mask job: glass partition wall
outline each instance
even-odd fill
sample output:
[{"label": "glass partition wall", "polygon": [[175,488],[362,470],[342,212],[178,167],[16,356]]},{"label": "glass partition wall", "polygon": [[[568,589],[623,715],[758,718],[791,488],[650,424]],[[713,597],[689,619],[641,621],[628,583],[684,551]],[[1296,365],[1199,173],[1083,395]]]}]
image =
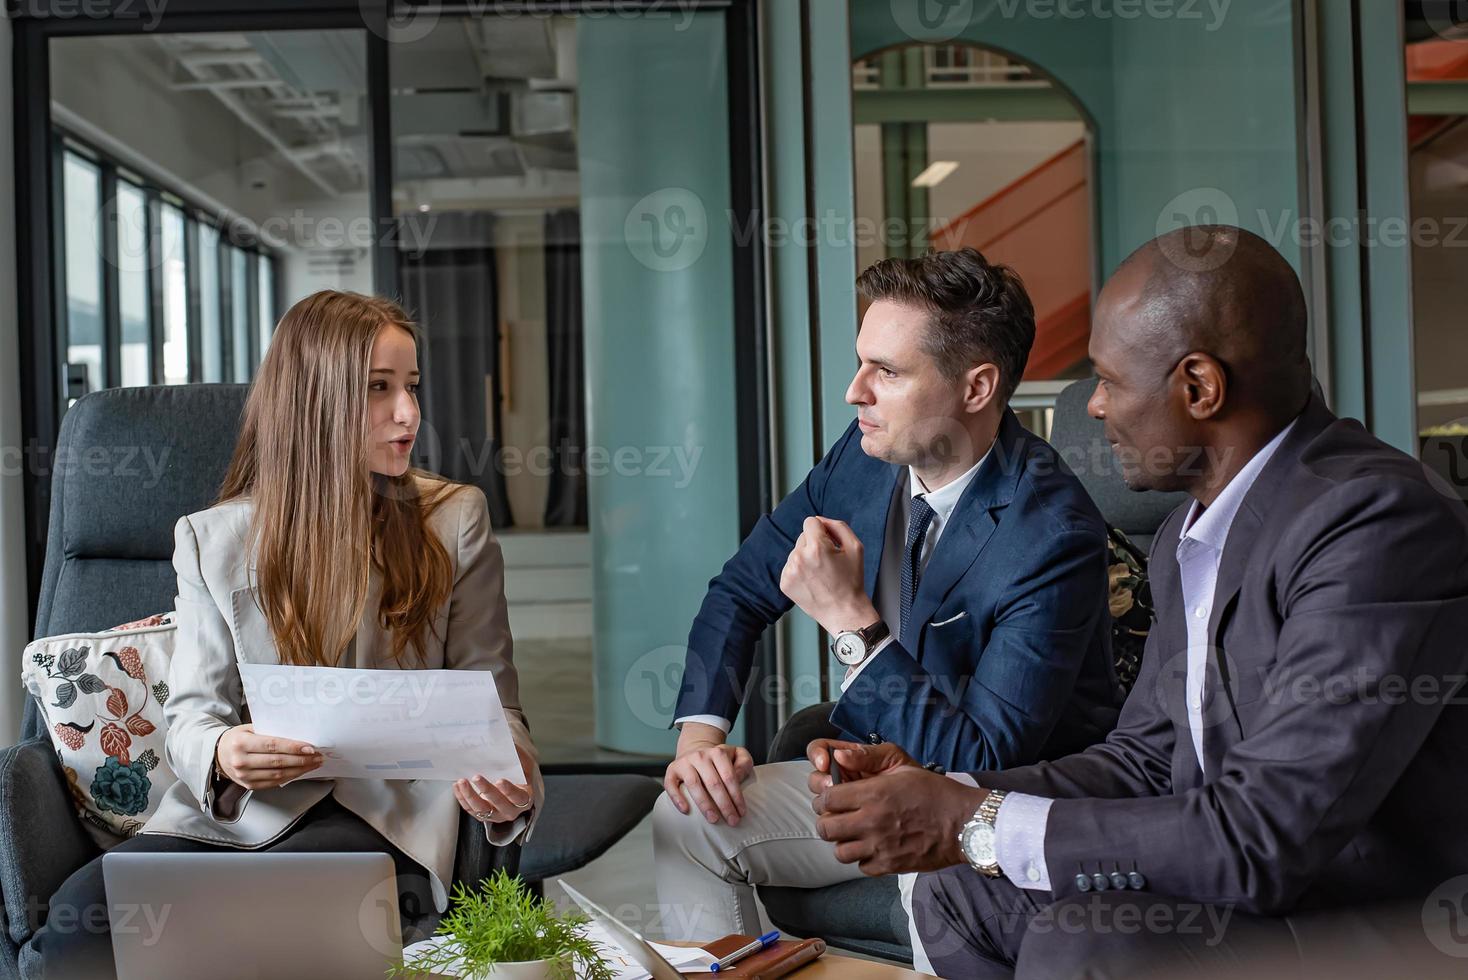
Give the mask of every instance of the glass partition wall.
[{"label": "glass partition wall", "polygon": [[[506,559],[506,588],[523,698],[547,765],[562,768],[609,766],[657,771],[675,743],[670,724],[688,630],[707,583],[769,504],[759,241],[736,241],[730,222],[758,207],[758,120],[752,3],[580,4],[438,6],[322,3],[305,12],[176,0],[152,26],[123,16],[34,18],[18,21],[19,69],[36,82],[21,121],[27,140],[44,139],[50,165],[34,188],[26,305],[39,325],[25,352],[38,378],[27,395],[30,436],[49,445],[69,404],[90,390],[127,385],[251,381],[281,311],[322,287],[374,292],[398,298],[423,327],[420,465],[484,490]],[[42,472],[29,478],[34,582],[38,582],[49,481]],[[735,734],[759,746],[772,732],[777,705],[756,703]]]}]

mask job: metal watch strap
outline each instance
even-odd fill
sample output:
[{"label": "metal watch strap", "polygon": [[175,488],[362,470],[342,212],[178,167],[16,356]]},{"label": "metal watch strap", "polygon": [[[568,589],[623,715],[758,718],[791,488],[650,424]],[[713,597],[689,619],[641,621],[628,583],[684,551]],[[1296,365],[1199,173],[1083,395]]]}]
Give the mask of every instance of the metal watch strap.
[{"label": "metal watch strap", "polygon": [[1007,791],[998,790],[990,792],[976,812],[975,816],[992,826],[996,825],[999,808],[1007,794]]},{"label": "metal watch strap", "polygon": [[[994,878],[1002,877],[1003,872],[998,863],[997,852],[997,817],[999,809],[1006,795],[1006,791],[990,791],[983,802],[965,827],[965,833],[967,828],[977,824],[986,825],[995,836],[996,840],[995,863],[991,865],[971,865],[985,877]],[[960,833],[960,845],[964,844],[964,833]]]}]

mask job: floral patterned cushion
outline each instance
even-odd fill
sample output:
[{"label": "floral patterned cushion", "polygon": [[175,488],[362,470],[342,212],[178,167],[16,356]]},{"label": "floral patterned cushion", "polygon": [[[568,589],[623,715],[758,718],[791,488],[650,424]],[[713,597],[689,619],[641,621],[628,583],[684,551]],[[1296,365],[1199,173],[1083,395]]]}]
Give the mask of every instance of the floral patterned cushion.
[{"label": "floral patterned cushion", "polygon": [[80,817],[90,830],[128,837],[137,834],[176,778],[164,758],[165,725],[163,707],[169,696],[166,680],[177,629],[171,611],[98,633],[65,635],[37,640],[26,647],[21,678],[41,708]]}]

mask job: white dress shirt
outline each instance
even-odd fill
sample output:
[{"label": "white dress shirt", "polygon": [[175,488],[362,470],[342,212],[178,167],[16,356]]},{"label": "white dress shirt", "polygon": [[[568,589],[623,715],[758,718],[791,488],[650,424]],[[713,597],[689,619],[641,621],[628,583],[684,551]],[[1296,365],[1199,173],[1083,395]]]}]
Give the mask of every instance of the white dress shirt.
[{"label": "white dress shirt", "polygon": [[[1203,769],[1203,739],[1202,706],[1209,649],[1209,625],[1215,597],[1217,575],[1231,525],[1248,491],[1296,423],[1291,422],[1246,463],[1207,509],[1194,500],[1185,519],[1176,552],[1185,607],[1188,644],[1185,688],[1191,737],[1199,763]],[[1018,887],[1051,891],[1051,881],[1043,850],[1051,800],[1021,793],[1008,793],[1001,804],[996,819],[996,856],[1005,875]],[[974,784],[971,777],[955,774],[955,778]]]},{"label": "white dress shirt", "polygon": [[[881,561],[879,565],[874,603],[881,618],[887,625],[890,633],[861,664],[849,670],[840,688],[843,693],[856,676],[896,639],[899,629],[901,601],[901,570],[912,498],[921,495],[933,511],[919,557],[919,580],[926,567],[959,501],[992,451],[993,447],[966,472],[937,490],[929,492],[914,469],[908,468],[906,493],[894,493],[888,515]],[[675,726],[688,722],[696,722],[718,727],[727,734],[732,728],[732,720],[710,715],[691,715],[675,719]]]}]

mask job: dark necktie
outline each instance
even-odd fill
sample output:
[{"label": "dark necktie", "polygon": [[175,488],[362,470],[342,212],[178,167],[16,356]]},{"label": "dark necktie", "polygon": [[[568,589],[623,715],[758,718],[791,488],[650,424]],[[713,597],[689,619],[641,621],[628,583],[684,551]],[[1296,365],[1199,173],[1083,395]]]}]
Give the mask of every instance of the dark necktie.
[{"label": "dark necktie", "polygon": [[911,497],[906,539],[901,572],[901,600],[899,637],[905,647],[910,648],[908,632],[910,615],[920,578],[920,562],[927,531],[935,512],[926,502],[923,495]]}]

